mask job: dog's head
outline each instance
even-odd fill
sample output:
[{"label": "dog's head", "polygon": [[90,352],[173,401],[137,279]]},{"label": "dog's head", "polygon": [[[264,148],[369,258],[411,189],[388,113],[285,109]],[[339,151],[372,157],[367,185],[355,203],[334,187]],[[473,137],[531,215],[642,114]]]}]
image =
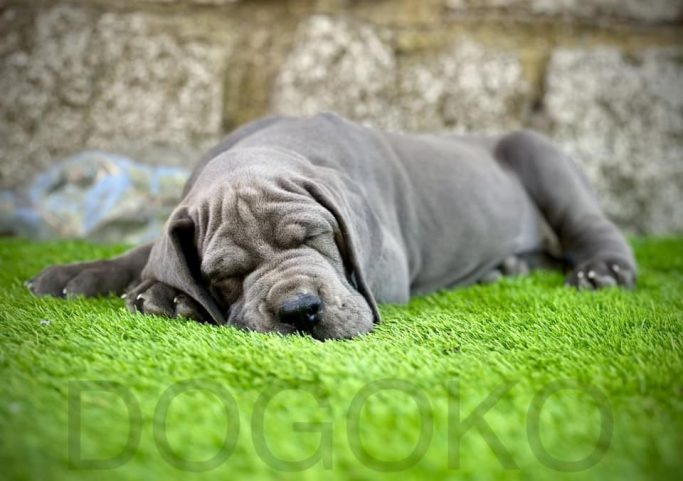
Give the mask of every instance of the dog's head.
[{"label": "dog's head", "polygon": [[379,319],[376,303],[370,290],[365,274],[377,241],[375,222],[367,208],[362,208],[356,195],[334,178],[322,183],[303,176],[267,173],[247,169],[242,175],[231,175],[229,182],[216,182],[176,210],[167,224],[166,231],[154,247],[144,275],[180,289],[198,302],[211,320],[261,332],[307,333],[318,339],[347,338],[369,332]]}]

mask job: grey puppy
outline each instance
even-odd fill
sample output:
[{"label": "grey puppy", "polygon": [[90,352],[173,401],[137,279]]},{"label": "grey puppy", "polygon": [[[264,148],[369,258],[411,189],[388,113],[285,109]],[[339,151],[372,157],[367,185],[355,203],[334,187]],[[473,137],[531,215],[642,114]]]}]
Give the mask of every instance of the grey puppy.
[{"label": "grey puppy", "polygon": [[380,319],[377,302],[404,303],[413,295],[494,278],[559,259],[570,269],[567,284],[590,289],[616,285],[634,287],[637,263],[624,237],[602,212],[592,190],[577,166],[541,135],[525,131],[496,136],[417,135],[389,133],[355,124],[332,113],[305,118],[276,117],[260,120],[239,128],[201,160],[186,186],[183,197],[158,241],[132,250],[116,258],[47,268],[29,284],[34,294],[70,297],[125,293],[131,311],[175,317],[182,316],[264,332],[307,332],[317,339],[346,338],[369,332]]}]

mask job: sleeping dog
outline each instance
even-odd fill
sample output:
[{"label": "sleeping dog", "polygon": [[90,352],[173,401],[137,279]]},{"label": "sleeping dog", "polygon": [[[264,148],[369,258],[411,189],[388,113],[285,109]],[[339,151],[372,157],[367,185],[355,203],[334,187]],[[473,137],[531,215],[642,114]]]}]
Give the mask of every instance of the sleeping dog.
[{"label": "sleeping dog", "polygon": [[377,303],[404,303],[413,295],[489,280],[535,267],[561,263],[568,271],[567,283],[586,290],[618,285],[630,288],[635,284],[636,262],[621,232],[605,217],[588,182],[575,164],[542,136],[526,130],[498,136],[414,135],[385,132],[356,124],[331,113],[304,118],[278,117],[259,120],[237,129],[200,161],[186,185],[182,198],[157,241],[136,248],[114,259],[49,267],[28,284],[34,294],[66,297],[123,294],[131,311],[172,317],[181,316],[263,332],[305,332],[318,339],[346,338],[369,332],[380,319]]}]

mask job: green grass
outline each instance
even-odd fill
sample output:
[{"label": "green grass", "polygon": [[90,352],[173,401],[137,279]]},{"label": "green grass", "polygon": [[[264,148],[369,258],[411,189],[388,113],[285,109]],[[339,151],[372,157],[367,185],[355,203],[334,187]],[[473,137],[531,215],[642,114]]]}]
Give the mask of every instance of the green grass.
[{"label": "green grass", "polygon": [[[209,479],[487,479],[680,479],[683,458],[683,239],[634,240],[642,270],[637,291],[608,290],[596,293],[580,293],[564,287],[561,274],[545,272],[496,284],[444,292],[413,300],[408,306],[383,306],[384,323],[370,335],[350,341],[318,342],[308,338],[257,334],[189,322],[128,314],[119,298],[69,301],[32,298],[22,284],[48,264],[117,254],[123,249],[70,242],[43,244],[7,239],[0,241],[0,479],[196,480]],[[266,448],[283,461],[303,460],[315,453],[319,445],[324,430],[323,460],[302,471],[284,471],[288,466],[263,453]],[[99,470],[90,461],[115,457],[131,434],[140,440],[122,465]],[[228,431],[236,445],[209,471],[191,471],[219,452]],[[475,426],[459,435],[459,423],[478,407],[484,415]],[[182,390],[184,380],[193,380],[205,390]],[[121,393],[127,393],[134,418],[131,424]],[[397,465],[417,447],[417,457]],[[177,395],[170,404],[164,402],[164,392]],[[225,407],[218,395],[237,404]],[[376,392],[360,402],[374,385]]]}]

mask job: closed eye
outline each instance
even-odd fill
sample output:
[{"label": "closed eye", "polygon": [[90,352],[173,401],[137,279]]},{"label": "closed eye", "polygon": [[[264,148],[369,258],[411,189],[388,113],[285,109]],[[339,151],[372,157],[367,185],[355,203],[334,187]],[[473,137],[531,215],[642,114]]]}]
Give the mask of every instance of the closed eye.
[{"label": "closed eye", "polygon": [[342,259],[331,231],[323,231],[316,234],[307,236],[303,243],[306,246],[315,250],[327,258],[335,263]]},{"label": "closed eye", "polygon": [[314,241],[325,235],[331,234],[332,230],[324,230],[322,231],[318,231],[310,233],[307,234],[302,243],[306,244],[306,243]]},{"label": "closed eye", "polygon": [[317,219],[303,218],[298,218],[293,221],[290,219],[285,218],[276,228],[274,232],[274,236],[277,243],[280,247],[287,248],[295,248],[303,244],[305,244],[321,235],[332,232],[332,226],[328,223]]}]

